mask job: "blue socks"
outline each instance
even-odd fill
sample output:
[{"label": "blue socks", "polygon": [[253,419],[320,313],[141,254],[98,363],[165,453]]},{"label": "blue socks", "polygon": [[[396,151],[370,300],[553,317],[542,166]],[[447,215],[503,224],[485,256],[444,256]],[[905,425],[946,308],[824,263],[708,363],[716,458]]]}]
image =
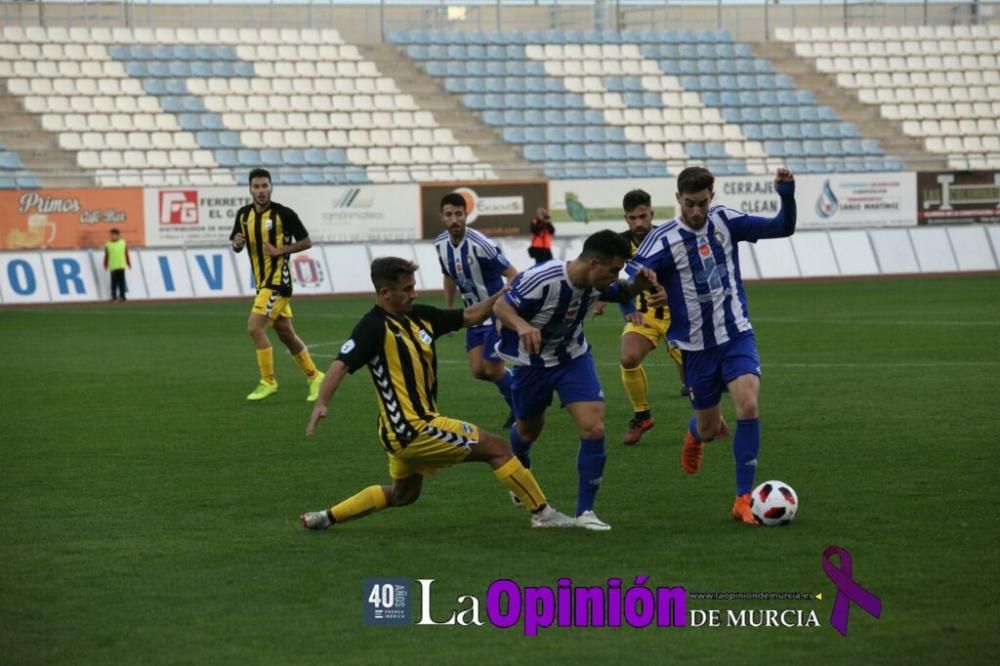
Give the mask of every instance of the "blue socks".
[{"label": "blue socks", "polygon": [[512,407],[511,389],[513,378],[512,372],[508,369],[506,369],[502,378],[494,383],[497,388],[509,406]]},{"label": "blue socks", "polygon": [[737,426],[733,441],[733,452],[735,464],[736,486],[736,495],[743,495],[750,492],[753,488],[758,456],[760,445],[760,426],[759,419],[742,419],[737,421]]},{"label": "blue socks", "polygon": [[694,414],[689,421],[689,433],[697,440],[701,441],[697,425],[697,418]]},{"label": "blue socks", "polygon": [[525,469],[530,469],[531,465],[530,454],[530,450],[533,442],[524,443],[518,433],[516,424],[510,428],[510,439],[513,453],[520,461]]},{"label": "blue socks", "polygon": [[607,457],[605,450],[605,437],[591,439],[581,439],[578,455],[578,471],[579,475],[578,498],[576,515],[580,515],[585,511],[593,510],[597,492],[600,486]]}]

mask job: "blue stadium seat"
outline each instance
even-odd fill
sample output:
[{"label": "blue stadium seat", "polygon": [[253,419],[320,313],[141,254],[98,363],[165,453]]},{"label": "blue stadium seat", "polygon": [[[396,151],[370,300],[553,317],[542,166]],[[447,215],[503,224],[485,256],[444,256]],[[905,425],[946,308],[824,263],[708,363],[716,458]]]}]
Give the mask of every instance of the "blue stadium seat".
[{"label": "blue stadium seat", "polygon": [[742,111],[740,107],[721,107],[720,112],[725,122],[731,124],[741,124],[743,121]]},{"label": "blue stadium seat", "polygon": [[524,110],[512,109],[510,110],[498,111],[502,120],[501,125],[511,125],[522,126],[532,124],[527,122],[526,123]]},{"label": "blue stadium seat", "polygon": [[834,122],[840,120],[835,111],[830,106],[822,105],[817,107],[818,110],[819,120]]},{"label": "blue stadium seat", "polygon": [[174,76],[172,73],[168,63],[160,61],[146,61],[146,75],[163,78]]},{"label": "blue stadium seat", "polygon": [[[487,48],[479,44],[471,44],[466,47],[466,57],[473,60],[487,60]],[[490,46],[489,49],[497,48],[499,47]]]},{"label": "blue stadium seat", "polygon": [[703,59],[697,61],[697,70],[699,74],[709,74],[713,75],[718,73],[716,62],[715,60]]},{"label": "blue stadium seat", "polygon": [[648,160],[649,158],[643,146],[635,143],[627,143],[625,145],[626,157],[631,160]]},{"label": "blue stadium seat", "polygon": [[810,90],[799,89],[794,91],[798,104],[803,105],[815,106],[816,102],[815,97]]},{"label": "blue stadium seat", "polygon": [[411,30],[409,33],[409,43],[425,44],[430,44],[431,40],[426,30]]},{"label": "blue stadium seat", "polygon": [[801,134],[803,139],[821,139],[822,135],[818,124],[813,122],[803,122],[799,124]]},{"label": "blue stadium seat", "polygon": [[764,141],[764,148],[765,152],[774,157],[785,157],[784,145],[783,141],[773,140]]},{"label": "blue stadium seat", "polygon": [[25,169],[19,154],[18,153],[3,151],[0,154],[0,169],[11,170]]},{"label": "blue stadium seat", "polygon": [[629,144],[621,143],[617,143],[615,144],[609,144],[607,147],[608,156],[609,160],[621,162],[626,161],[628,157],[625,146]]},{"label": "blue stadium seat", "polygon": [[757,141],[763,141],[765,137],[763,132],[763,128],[762,124],[753,123],[741,125],[741,129],[745,137],[750,140]]},{"label": "blue stadium seat", "polygon": [[325,150],[314,148],[310,148],[303,151],[304,162],[309,165],[316,166],[321,166],[326,164]]},{"label": "blue stadium seat", "polygon": [[688,142],[684,144],[684,150],[691,159],[698,160],[703,160],[707,159],[708,155],[706,148],[706,144],[702,142]]},{"label": "blue stadium seat", "polygon": [[802,141],[789,139],[783,142],[784,154],[790,157],[803,157],[806,155]]},{"label": "blue stadium seat", "polygon": [[735,61],[733,60],[716,60],[718,74],[735,75],[739,72]]},{"label": "blue stadium seat", "polygon": [[[244,61],[237,61],[232,63],[234,77],[243,78],[256,78],[256,72],[253,63]],[[213,64],[213,71],[215,70],[215,66]]]},{"label": "blue stadium seat", "polygon": [[217,137],[223,147],[236,149],[244,147],[238,133],[234,131],[225,130],[217,132]]},{"label": "blue stadium seat", "polygon": [[176,46],[175,49],[174,57],[178,59],[189,59],[207,61],[209,62],[219,60],[230,60],[222,50],[214,45],[208,45],[203,44],[194,46],[192,56],[190,48],[183,45]]},{"label": "blue stadium seat", "polygon": [[191,76],[205,78],[216,76],[215,71],[215,65],[223,65],[231,71],[232,69],[232,63],[220,60],[218,61],[192,61],[190,67]]},{"label": "blue stadium seat", "polygon": [[131,58],[138,60],[172,60],[172,51],[166,50],[170,47],[159,46],[161,47],[152,47],[145,45],[140,44],[131,46]]},{"label": "blue stadium seat", "polygon": [[710,159],[718,159],[723,160],[727,158],[728,156],[722,144],[717,142],[706,142],[704,145],[706,155]]},{"label": "blue stadium seat", "polygon": [[302,178],[304,183],[308,185],[319,185],[325,183],[325,175],[321,170],[315,169],[308,169],[302,172]]},{"label": "blue stadium seat", "polygon": [[109,55],[112,59],[121,61],[132,60],[133,58],[130,48],[122,45],[111,45],[107,47],[107,49]]},{"label": "blue stadium seat", "polygon": [[205,129],[202,123],[200,114],[182,113],[177,116],[179,126],[184,130],[197,131]]},{"label": "blue stadium seat", "polygon": [[795,106],[779,106],[778,111],[779,119],[784,123],[798,123],[800,119],[799,107]]},{"label": "blue stadium seat", "polygon": [[861,140],[861,145],[864,156],[882,156],[884,153],[880,145],[877,140],[868,138],[866,138]]},{"label": "blue stadium seat", "polygon": [[565,166],[557,163],[553,163],[551,164],[546,164],[543,170],[545,177],[552,179],[564,179],[568,177]]},{"label": "blue stadium seat", "polygon": [[446,76],[446,65],[439,61],[426,61],[424,64],[424,69],[428,75],[440,78]]},{"label": "blue stadium seat", "polygon": [[[471,109],[479,110],[488,108],[485,99],[485,95],[481,94],[464,94],[461,99],[465,106]],[[503,108],[498,106],[492,108]]]},{"label": "blue stadium seat", "polygon": [[560,144],[545,144],[543,148],[543,152],[546,160],[551,161],[562,161],[566,158],[563,146]]},{"label": "blue stadium seat", "polygon": [[751,106],[746,106],[742,108],[742,112],[743,122],[761,123],[765,122],[761,108],[755,105]]},{"label": "blue stadium seat", "polygon": [[406,47],[405,52],[410,59],[417,60],[425,60],[429,58],[428,54],[428,50],[426,46],[419,44],[411,44]]},{"label": "blue stadium seat", "polygon": [[568,127],[564,125],[559,125],[555,126],[544,128],[546,142],[553,143],[570,143],[570,140],[568,136]]},{"label": "blue stadium seat", "polygon": [[260,162],[270,164],[278,164],[282,162],[281,150],[276,148],[266,148],[259,151],[259,156],[258,158]]},{"label": "blue stadium seat", "polygon": [[193,113],[198,112],[206,112],[207,110],[204,104],[203,97],[189,95],[178,97],[182,102],[183,108],[184,111]]},{"label": "blue stadium seat", "polygon": [[540,144],[546,143],[546,128],[543,126],[528,126],[524,128],[525,143]]},{"label": "blue stadium seat", "polygon": [[586,142],[585,129],[583,126],[575,125],[568,125],[563,127],[564,135],[567,142],[582,144]]},{"label": "blue stadium seat", "polygon": [[822,141],[823,151],[827,156],[834,156],[836,157],[843,156],[845,153],[842,143],[839,139],[825,139]]},{"label": "blue stadium seat", "polygon": [[546,76],[546,72],[544,63],[532,60],[533,61],[525,61],[524,66],[525,64],[526,75],[531,76]]},{"label": "blue stadium seat", "polygon": [[218,133],[214,131],[198,131],[195,136],[197,144],[202,148],[213,150],[223,147]]},{"label": "blue stadium seat", "polygon": [[328,164],[335,165],[348,165],[350,162],[347,156],[346,151],[342,148],[326,148],[324,151],[325,159]]},{"label": "blue stadium seat", "polygon": [[780,125],[773,123],[764,123],[762,126],[763,134],[765,138],[774,140],[781,139],[781,134]]},{"label": "blue stadium seat", "polygon": [[780,127],[782,136],[786,139],[803,139],[800,123],[795,122],[783,122]]},{"label": "blue stadium seat", "polygon": [[799,109],[800,119],[804,122],[816,123],[820,120],[817,106],[800,106]]},{"label": "blue stadium seat", "polygon": [[775,87],[781,90],[786,90],[790,91],[795,89],[795,84],[791,77],[785,74],[775,74],[773,77]]},{"label": "blue stadium seat", "polygon": [[139,78],[147,77],[148,71],[146,63],[141,61],[128,61],[123,63],[123,66],[126,72],[130,77]]},{"label": "blue stadium seat", "polygon": [[823,154],[823,147],[822,140],[818,139],[805,139],[803,142],[803,150],[806,155],[811,157],[822,156]]},{"label": "blue stadium seat", "polygon": [[217,163],[222,167],[235,167],[240,165],[240,160],[236,151],[230,150],[217,150],[214,154]]},{"label": "blue stadium seat", "polygon": [[[505,74],[508,76],[518,76],[523,77],[527,76],[527,69],[525,63],[520,60],[508,60],[505,64]],[[485,73],[485,65],[483,65],[483,70]]]},{"label": "blue stadium seat", "polygon": [[520,127],[504,127],[502,130],[502,137],[504,141],[508,143],[521,144],[527,142],[525,131]]},{"label": "blue stadium seat", "polygon": [[545,77],[532,77],[535,78],[541,78],[546,93],[566,93],[567,89],[562,79],[561,78]]},{"label": "blue stadium seat", "polygon": [[504,78],[500,77],[484,77],[483,82],[485,87],[485,91],[488,93],[501,94],[508,91]]},{"label": "blue stadium seat", "polygon": [[191,63],[184,61],[171,61],[168,65],[170,76],[180,78],[187,78],[192,76]]},{"label": "blue stadium seat", "polygon": [[742,75],[755,74],[755,67],[752,59],[736,59],[735,62],[737,73]]},{"label": "blue stadium seat", "polygon": [[17,179],[12,175],[0,174],[0,190],[10,190],[17,189]]},{"label": "blue stadium seat", "polygon": [[715,107],[721,106],[721,102],[720,93],[717,91],[706,91],[701,94],[703,103],[708,106]]},{"label": "blue stadium seat", "polygon": [[597,161],[605,161],[609,158],[608,153],[604,145],[599,143],[588,143],[584,148],[586,159]]},{"label": "blue stadium seat", "polygon": [[[492,76],[506,76],[507,74],[506,61],[487,61],[484,63],[485,69],[485,74]],[[470,63],[478,63],[483,61],[470,61]],[[534,63],[537,64],[542,65],[542,63]],[[527,72],[530,76],[530,71]]]},{"label": "blue stadium seat", "polygon": [[855,138],[845,138],[840,141],[845,154],[853,156],[862,156],[865,152],[860,140]]},{"label": "blue stadium seat", "polygon": [[523,147],[524,159],[531,161],[545,161],[545,156],[544,150],[541,145],[533,144],[528,144]]},{"label": "blue stadium seat", "polygon": [[839,135],[843,138],[856,138],[860,136],[860,134],[855,124],[850,122],[840,122],[838,126]]},{"label": "blue stadium seat", "polygon": [[523,114],[523,121],[525,125],[536,126],[547,124],[555,124],[553,123],[549,123],[547,116],[548,112],[538,109],[528,109],[524,110],[518,110],[518,113]]},{"label": "blue stadium seat", "polygon": [[587,155],[583,147],[578,144],[571,144],[564,145],[565,158],[574,161],[584,161],[587,159]]},{"label": "blue stadium seat", "polygon": [[478,79],[456,78],[447,78],[443,83],[445,90],[450,93],[457,94],[468,92],[472,92],[466,84],[472,81],[477,81],[481,89],[474,92],[482,92],[483,90],[482,82]]},{"label": "blue stadium seat", "polygon": [[467,51],[465,45],[453,44],[444,47],[448,59],[463,60],[467,58]]},{"label": "blue stadium seat", "polygon": [[426,46],[428,59],[445,61],[449,59],[448,48],[440,44],[431,44]]}]

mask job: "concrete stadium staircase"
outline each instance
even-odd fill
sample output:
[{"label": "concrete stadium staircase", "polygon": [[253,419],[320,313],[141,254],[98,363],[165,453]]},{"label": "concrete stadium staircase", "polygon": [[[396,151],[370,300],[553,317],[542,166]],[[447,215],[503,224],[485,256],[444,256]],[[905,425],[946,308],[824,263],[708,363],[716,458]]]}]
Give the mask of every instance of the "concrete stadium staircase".
[{"label": "concrete stadium staircase", "polygon": [[864,137],[877,140],[887,155],[898,157],[912,170],[947,170],[947,161],[940,156],[926,151],[922,140],[903,134],[902,124],[881,117],[876,107],[860,102],[856,93],[838,86],[834,76],[817,71],[813,63],[798,56],[795,52],[793,44],[779,41],[751,42],[755,55],[770,60],[776,72],[788,75],[798,88],[812,91],[818,103],[830,106],[842,120],[853,122]]},{"label": "concrete stadium staircase", "polygon": [[55,134],[44,129],[41,125],[40,116],[26,111],[15,96],[9,93],[6,79],[0,78],[0,138],[8,150],[18,153],[25,167],[34,173],[43,187],[87,187],[96,185],[94,179],[77,165],[76,154],[60,147]]}]

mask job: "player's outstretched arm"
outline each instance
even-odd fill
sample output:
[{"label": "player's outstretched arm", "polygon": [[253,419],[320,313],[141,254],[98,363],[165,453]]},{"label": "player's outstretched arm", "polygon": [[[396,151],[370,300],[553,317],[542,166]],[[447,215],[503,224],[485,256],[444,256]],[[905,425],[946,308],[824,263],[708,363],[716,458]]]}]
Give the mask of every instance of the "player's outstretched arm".
[{"label": "player's outstretched arm", "polygon": [[779,168],[776,172],[774,187],[781,200],[781,208],[776,216],[771,219],[763,219],[758,222],[755,234],[756,238],[777,238],[791,236],[795,231],[797,219],[797,208],[794,196],[795,190],[794,174],[788,168]]},{"label": "player's outstretched arm", "polygon": [[473,326],[482,323],[493,315],[494,306],[498,300],[506,291],[506,289],[501,289],[489,298],[465,309],[463,313],[463,327]]},{"label": "player's outstretched arm", "polygon": [[335,360],[331,365],[324,378],[316,401],[305,430],[306,437],[312,437],[320,421],[328,415],[327,405],[348,373],[348,366],[342,360]]}]

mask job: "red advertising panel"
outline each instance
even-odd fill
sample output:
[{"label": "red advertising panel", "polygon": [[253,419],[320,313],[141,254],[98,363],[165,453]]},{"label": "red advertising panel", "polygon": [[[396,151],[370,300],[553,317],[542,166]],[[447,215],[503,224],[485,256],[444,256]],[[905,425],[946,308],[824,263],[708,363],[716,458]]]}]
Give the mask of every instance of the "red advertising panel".
[{"label": "red advertising panel", "polygon": [[0,250],[57,248],[64,249],[102,246],[108,239],[110,229],[117,228],[130,245],[145,245],[143,193],[141,188],[99,189],[51,189],[0,191]]}]

